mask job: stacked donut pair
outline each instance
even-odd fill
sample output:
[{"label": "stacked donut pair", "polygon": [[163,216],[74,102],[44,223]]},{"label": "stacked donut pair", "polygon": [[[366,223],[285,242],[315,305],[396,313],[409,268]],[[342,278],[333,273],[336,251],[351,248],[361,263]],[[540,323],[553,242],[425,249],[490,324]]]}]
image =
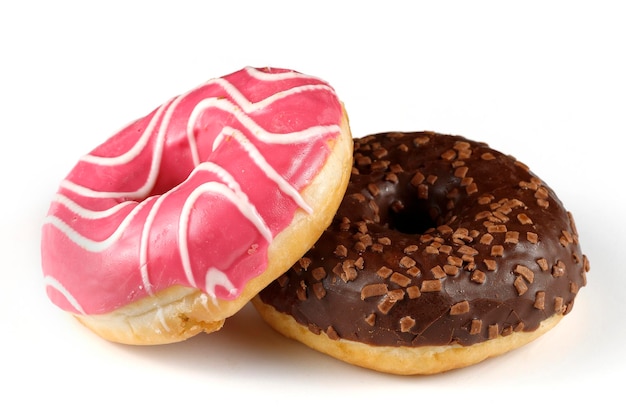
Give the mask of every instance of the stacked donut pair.
[{"label": "stacked donut pair", "polygon": [[107,340],[130,344],[160,344],[181,341],[202,332],[214,332],[251,300],[262,317],[279,332],[344,361],[375,370],[398,374],[430,374],[470,365],[521,346],[549,330],[571,309],[579,289],[585,285],[590,263],[581,251],[574,222],[551,188],[516,159],[463,137],[424,132],[389,132],[353,140],[343,104],[326,81],[287,69],[246,68],[211,80],[163,104],[144,117],[134,121],[78,161],[57,190],[42,229],[42,262],[46,291],[51,301]]}]

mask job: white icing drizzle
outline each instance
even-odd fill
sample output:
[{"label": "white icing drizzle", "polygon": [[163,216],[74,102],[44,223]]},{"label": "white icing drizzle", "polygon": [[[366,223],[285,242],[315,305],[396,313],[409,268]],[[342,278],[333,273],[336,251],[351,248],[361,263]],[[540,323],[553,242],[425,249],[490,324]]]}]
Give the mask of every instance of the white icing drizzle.
[{"label": "white icing drizzle", "polygon": [[265,174],[271,180],[300,207],[308,213],[312,212],[311,207],[304,201],[299,192],[274,169],[266,160],[252,143],[247,139],[243,133],[230,127],[225,127],[217,137],[214,143],[214,150],[223,142],[224,138],[231,138],[236,140],[243,148],[254,162]]},{"label": "white icing drizzle", "polygon": [[53,199],[54,202],[58,203],[68,209],[68,210],[84,219],[93,220],[106,218],[112,216],[127,206],[136,204],[134,201],[126,201],[115,205],[108,209],[96,211],[88,209],[78,204],[64,195],[62,194],[56,194]]},{"label": "white icing drizzle", "polygon": [[161,115],[171,102],[171,100],[162,105],[155,111],[146,128],[135,144],[126,152],[117,156],[98,156],[90,154],[86,155],[81,158],[81,161],[93,164],[105,166],[112,166],[125,164],[130,162],[139,155],[147,145]]},{"label": "white icing drizzle", "polygon": [[53,215],[50,215],[45,218],[43,224],[49,224],[55,227],[65,234],[76,245],[89,252],[101,252],[109,248],[119,239],[135,216],[152,198],[148,198],[140,203],[135,205],[132,211],[126,216],[109,237],[104,240],[100,241],[93,240],[86,237],[78,232],[64,221],[58,217]]},{"label": "white icing drizzle", "polygon": [[[241,108],[228,100],[213,97],[202,100],[196,105],[189,118],[188,125],[194,126],[202,112],[212,108],[218,109],[231,114],[247,129],[255,135],[256,139],[260,140],[266,143],[277,144],[290,144],[310,141],[312,137],[330,134],[336,134],[340,132],[340,126],[336,125],[324,126],[314,126],[303,130],[286,133],[277,133],[269,132],[256,123],[253,119],[246,114],[241,112]],[[217,144],[212,145],[215,148]],[[188,135],[190,129],[188,128]]]},{"label": "white icing drizzle", "polygon": [[58,280],[51,276],[47,275],[48,276],[44,276],[44,284],[46,287],[50,287],[61,293],[74,309],[81,314],[85,314],[84,310],[80,304],[72,295]]},{"label": "white icing drizzle", "polygon": [[[270,242],[272,238],[271,232],[256,208],[249,200],[247,196],[242,190],[239,184],[230,173],[218,165],[212,162],[205,162],[196,167],[192,175],[204,171],[213,173],[229,187],[237,197],[237,202],[242,207],[238,207],[240,211],[249,213],[250,217],[254,219],[253,223],[256,224],[264,238]],[[181,184],[159,197],[151,209],[146,219],[142,234],[140,245],[140,266],[142,281],[148,293],[153,294],[147,266],[149,235],[151,227],[160,206],[167,196],[174,192],[183,185]],[[181,249],[181,253],[187,253],[186,243],[184,243],[184,249]]]},{"label": "white icing drizzle", "polygon": [[[266,240],[271,241],[272,237],[271,232],[263,220],[258,215],[255,208],[250,205],[246,198],[244,199],[226,185],[216,182],[208,182],[202,184],[195,189],[185,201],[180,217],[179,228],[179,249],[186,277],[189,283],[193,287],[197,287],[196,282],[191,267],[191,262],[188,247],[188,224],[193,205],[200,196],[205,193],[212,193],[221,195],[231,202],[239,211],[243,215],[252,223]],[[215,242],[217,246],[221,242]]]},{"label": "white icing drizzle", "polygon": [[205,292],[216,302],[216,295],[215,290],[218,285],[224,288],[228,291],[230,295],[236,295],[238,291],[232,284],[225,273],[216,268],[210,267],[206,275],[206,281]]},{"label": "white icing drizzle", "polygon": [[[137,200],[141,200],[147,197],[153,188],[158,176],[167,129],[174,111],[184,96],[180,96],[173,100],[171,105],[167,109],[158,130],[155,146],[147,179],[143,186],[134,191],[125,191],[115,192],[94,190],[74,183],[68,180],[62,182],[61,186],[70,190],[82,196],[94,198],[120,198]],[[125,164],[133,160],[126,161],[126,157],[113,157],[113,161],[124,161]],[[94,165],[107,166],[116,164],[103,163],[101,162]],[[99,160],[105,161],[110,158],[102,157],[98,157]],[[147,141],[141,149],[145,148]]]},{"label": "white icing drizzle", "polygon": [[[244,68],[248,75],[258,80],[267,81],[274,81],[292,79],[305,79],[316,80],[320,82],[324,82],[320,78],[309,75],[307,75],[294,71],[273,72],[267,71],[262,71],[253,67],[249,66]],[[266,69],[270,69],[269,67]]]},{"label": "white icing drizzle", "polygon": [[164,196],[159,196],[156,200],[149,212],[143,227],[140,242],[140,249],[139,253],[140,261],[140,271],[143,285],[149,295],[153,295],[152,286],[149,278],[148,267],[148,246],[152,224],[161,205],[165,199]]}]

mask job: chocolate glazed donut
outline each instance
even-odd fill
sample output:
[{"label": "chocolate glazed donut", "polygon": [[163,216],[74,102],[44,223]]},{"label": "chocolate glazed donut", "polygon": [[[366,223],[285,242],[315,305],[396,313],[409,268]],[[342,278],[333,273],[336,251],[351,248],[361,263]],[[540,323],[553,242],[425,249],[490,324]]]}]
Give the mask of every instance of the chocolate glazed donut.
[{"label": "chocolate glazed donut", "polygon": [[585,285],[589,264],[581,249],[573,218],[552,190],[523,164],[483,144],[460,137],[426,132],[378,134],[355,140],[354,166],[348,190],[331,226],[300,261],[256,297],[254,304],[265,320],[279,332],[344,361],[380,371],[399,374],[430,374],[470,365],[528,343],[551,328],[572,309],[578,290]]}]

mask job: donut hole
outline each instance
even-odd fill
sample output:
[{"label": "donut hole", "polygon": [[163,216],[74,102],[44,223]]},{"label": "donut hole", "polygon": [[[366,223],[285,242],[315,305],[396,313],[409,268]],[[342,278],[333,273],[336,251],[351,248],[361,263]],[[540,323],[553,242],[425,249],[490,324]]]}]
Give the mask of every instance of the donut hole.
[{"label": "donut hole", "polygon": [[408,201],[396,200],[389,206],[387,223],[389,228],[404,234],[421,234],[430,229],[438,226],[441,215],[440,209],[436,206],[431,205],[424,201]]}]

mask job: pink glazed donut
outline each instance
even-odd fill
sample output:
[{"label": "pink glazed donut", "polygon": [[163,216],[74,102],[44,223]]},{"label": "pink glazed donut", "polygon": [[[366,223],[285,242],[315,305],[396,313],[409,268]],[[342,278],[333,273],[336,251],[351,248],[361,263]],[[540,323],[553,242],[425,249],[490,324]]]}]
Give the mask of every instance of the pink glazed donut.
[{"label": "pink glazed donut", "polygon": [[161,105],[145,117],[131,123],[81,159],[61,183],[42,226],[42,267],[47,295],[54,304],[77,317],[79,321],[105,339],[126,344],[162,344],[184,340],[199,333],[216,331],[265,286],[285,271],[311,247],[331,221],[343,197],[349,179],[352,162],[352,139],[345,111],[333,88],[323,81],[291,70],[249,67],[204,84]]}]

